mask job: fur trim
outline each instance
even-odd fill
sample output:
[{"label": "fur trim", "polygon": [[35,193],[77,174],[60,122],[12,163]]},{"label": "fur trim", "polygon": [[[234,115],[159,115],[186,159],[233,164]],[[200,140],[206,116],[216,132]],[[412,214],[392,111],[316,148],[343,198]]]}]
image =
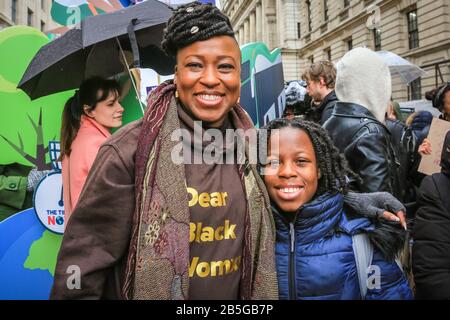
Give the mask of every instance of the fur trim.
[{"label": "fur trim", "polygon": [[377,249],[381,252],[385,260],[392,262],[396,259],[404,248],[405,243],[407,240],[407,231],[403,229],[399,223],[385,220],[386,219],[375,219],[373,222],[375,229],[374,231],[368,233],[369,239]]}]

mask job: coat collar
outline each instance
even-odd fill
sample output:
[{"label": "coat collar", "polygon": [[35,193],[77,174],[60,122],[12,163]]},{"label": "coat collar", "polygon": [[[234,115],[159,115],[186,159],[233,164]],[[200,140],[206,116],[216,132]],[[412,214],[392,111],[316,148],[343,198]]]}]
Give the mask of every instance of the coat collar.
[{"label": "coat collar", "polygon": [[348,102],[344,102],[338,101],[335,106],[334,113],[335,115],[344,116],[349,116],[361,118],[368,118],[376,121],[379,122],[371,112],[366,108],[365,107],[358,104]]},{"label": "coat collar", "polygon": [[[298,236],[297,241],[301,243],[309,243],[322,237],[331,232],[341,219],[343,204],[343,196],[340,194],[328,194],[328,193],[314,199],[314,200],[304,205],[298,209],[295,219],[294,224],[297,236]],[[278,230],[287,230],[289,227],[289,221],[285,218],[286,214],[281,212],[277,207],[273,205],[274,217],[276,225]]]},{"label": "coat collar", "polygon": [[318,108],[319,111],[323,111],[323,110],[325,107],[329,102],[338,101],[338,99],[335,93],[335,90],[332,90],[331,92],[326,95],[320,104]]},{"label": "coat collar", "polygon": [[80,127],[87,127],[94,128],[100,132],[101,134],[107,138],[111,136],[111,134],[108,129],[107,129],[100,124],[95,120],[84,115],[82,115],[81,118],[81,123]]},{"label": "coat collar", "polygon": [[[296,214],[294,225],[297,236],[296,241],[302,244],[313,242],[328,235],[332,235],[337,229],[350,235],[354,235],[362,230],[367,231],[373,230],[373,225],[367,218],[359,217],[350,220],[346,215],[343,208],[344,202],[344,197],[341,193],[333,194],[327,193],[316,198],[311,202],[299,208]],[[274,219],[276,224],[277,230],[284,231],[289,230],[289,223],[285,216],[287,214],[281,212],[275,205],[271,205],[274,213]]]},{"label": "coat collar", "polygon": [[375,117],[368,109],[361,105],[353,103],[348,102],[344,102],[338,101],[335,105],[333,113],[333,116],[345,117],[354,118],[361,118],[370,119],[374,121],[378,124],[384,127],[388,134],[390,134],[390,130],[386,126],[386,125],[375,118]]}]

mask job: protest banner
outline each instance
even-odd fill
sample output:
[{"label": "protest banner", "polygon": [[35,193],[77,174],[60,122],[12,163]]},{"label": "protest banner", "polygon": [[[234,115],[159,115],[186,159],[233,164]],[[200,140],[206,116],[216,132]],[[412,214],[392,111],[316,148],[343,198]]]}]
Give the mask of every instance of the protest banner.
[{"label": "protest banner", "polygon": [[423,155],[420,163],[418,171],[427,175],[440,172],[441,170],[440,164],[441,160],[441,155],[444,141],[446,133],[450,130],[450,122],[442,120],[435,118],[433,119],[427,139],[431,142],[432,153],[429,155]]}]

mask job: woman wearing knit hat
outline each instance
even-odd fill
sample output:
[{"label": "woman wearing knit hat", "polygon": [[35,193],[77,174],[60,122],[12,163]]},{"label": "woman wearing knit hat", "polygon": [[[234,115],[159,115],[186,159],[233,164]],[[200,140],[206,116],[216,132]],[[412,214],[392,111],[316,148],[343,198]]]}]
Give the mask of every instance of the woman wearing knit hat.
[{"label": "woman wearing knit hat", "polygon": [[[233,143],[216,150],[217,162],[196,161],[195,156],[210,149],[212,139],[195,144],[195,136],[214,132],[214,137],[221,141],[227,130],[249,130],[253,128],[250,118],[239,104],[241,55],[229,19],[213,6],[194,2],[177,8],[168,22],[162,45],[167,54],[177,58],[174,81],[165,82],[152,92],[143,119],[130,124],[119,131],[101,147],[78,203],[67,226],[59,255],[51,297],[55,299],[106,298],[145,299],[278,299],[278,291],[274,254],[275,230],[268,196],[255,164],[250,164],[246,153],[230,164],[220,161],[228,152],[236,149]],[[183,154],[182,159],[174,158],[174,152],[180,145],[180,131]],[[73,280],[73,265],[78,268],[78,282]],[[370,205],[366,212],[384,213],[383,209],[371,210]],[[372,197],[372,204],[381,201],[379,197]],[[194,147],[190,142],[194,136]]]},{"label": "woman wearing knit hat", "polygon": [[[438,118],[446,121],[450,121],[450,83],[447,83],[427,93],[428,97],[426,98],[432,100],[433,106],[443,113]],[[431,141],[425,138],[419,147],[418,152],[422,155],[426,154],[427,155],[431,155],[432,151]]]}]

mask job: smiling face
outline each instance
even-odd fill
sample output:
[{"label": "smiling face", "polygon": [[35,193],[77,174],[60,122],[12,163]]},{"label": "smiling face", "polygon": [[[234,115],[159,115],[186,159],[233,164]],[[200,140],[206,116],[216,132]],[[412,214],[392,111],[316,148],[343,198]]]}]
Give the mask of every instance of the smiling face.
[{"label": "smiling face", "polygon": [[238,101],[240,94],[240,59],[241,55],[239,47],[235,39],[229,36],[217,36],[204,41],[197,41],[188,46],[181,49],[177,52],[177,67],[174,79],[179,94],[179,98],[185,107],[189,110],[196,120],[207,122],[210,127],[219,127],[223,122],[226,117],[228,112]]},{"label": "smiling face", "polygon": [[269,142],[269,150],[268,163],[265,168],[264,180],[271,200],[283,211],[289,213],[294,213],[303,205],[311,200],[317,191],[319,178],[318,169],[314,148],[312,142],[307,133],[300,129],[290,127],[286,127],[281,129],[272,131]]},{"label": "smiling face", "polygon": [[[92,118],[101,125],[106,128],[109,129],[120,127],[122,124],[122,119],[124,108],[120,104],[118,100],[119,96],[118,92],[111,91],[106,99],[97,103],[94,109],[90,110],[88,106],[85,106],[84,110],[87,115]],[[98,92],[98,95],[101,96],[102,92]]]}]

